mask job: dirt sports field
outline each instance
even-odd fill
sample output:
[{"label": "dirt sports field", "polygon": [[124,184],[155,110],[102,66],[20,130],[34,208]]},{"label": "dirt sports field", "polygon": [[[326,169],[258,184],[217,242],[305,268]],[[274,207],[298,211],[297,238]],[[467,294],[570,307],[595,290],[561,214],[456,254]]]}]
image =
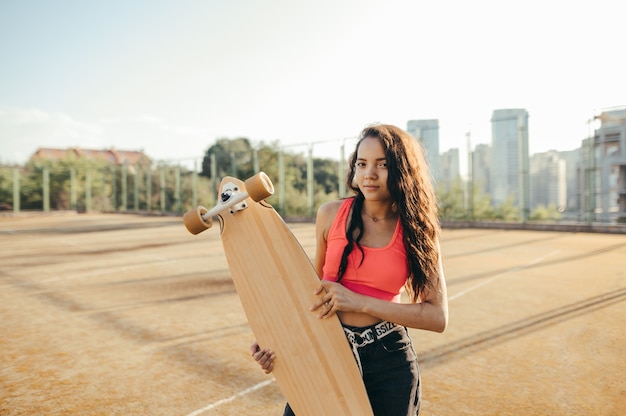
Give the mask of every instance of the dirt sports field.
[{"label": "dirt sports field", "polygon": [[[0,218],[0,415],[280,415],[284,400],[273,378],[262,373],[247,352],[253,338],[230,278],[216,228],[194,237],[186,232],[180,218],[119,215],[56,214]],[[424,389],[423,415],[623,415],[626,410],[626,236],[618,235],[466,229],[444,230],[442,242],[450,305],[450,326],[443,335],[411,330],[420,359]],[[314,227],[310,223],[290,225],[308,253],[313,255]]]}]

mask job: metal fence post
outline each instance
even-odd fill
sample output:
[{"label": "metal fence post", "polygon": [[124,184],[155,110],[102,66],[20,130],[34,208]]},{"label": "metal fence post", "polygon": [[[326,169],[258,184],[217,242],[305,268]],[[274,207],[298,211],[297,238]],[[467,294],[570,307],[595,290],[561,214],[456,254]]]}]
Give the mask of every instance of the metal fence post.
[{"label": "metal fence post", "polygon": [[160,198],[161,212],[164,213],[166,212],[165,201],[165,165],[161,165],[160,176]]},{"label": "metal fence post", "polygon": [[86,180],[85,187],[85,208],[86,212],[90,212],[92,209],[92,182],[91,169],[87,169],[86,173],[85,182]]},{"label": "metal fence post", "polygon": [[133,175],[134,179],[134,188],[133,203],[134,211],[138,211],[139,209],[139,187],[140,173],[138,169],[137,169]]},{"label": "metal fence post", "polygon": [[279,169],[279,202],[280,212],[282,216],[286,216],[286,189],[285,176],[286,178],[285,169],[284,154],[282,150],[279,150],[278,159]]},{"label": "metal fence post", "polygon": [[13,209],[14,213],[18,213],[20,210],[20,180],[19,169],[14,167],[13,172]]},{"label": "metal fence post", "polygon": [[151,167],[149,167],[146,174],[146,209],[149,213],[151,210],[152,189],[152,185],[151,174],[152,170]]},{"label": "metal fence post", "polygon": [[127,209],[128,198],[127,189],[127,174],[128,172],[127,165],[122,166],[122,178],[121,182],[122,190],[122,202],[121,211],[126,211]]},{"label": "metal fence post", "polygon": [[338,163],[338,191],[339,197],[344,197],[346,193],[346,185],[344,179],[346,175],[345,170],[345,140],[340,147],[340,157]]},{"label": "metal fence post", "polygon": [[50,185],[49,170],[46,166],[43,169],[43,208],[44,212],[49,212],[50,210]]},{"label": "metal fence post", "polygon": [[[211,169],[210,167],[211,183],[211,194],[216,196],[217,192],[217,186],[218,188],[217,179],[217,166],[216,157],[215,153],[211,153],[210,156],[210,163]],[[215,202],[217,203],[217,198]]]},{"label": "metal fence post", "polygon": [[194,165],[192,177],[192,206],[194,207],[198,205],[198,161],[194,159]]},{"label": "metal fence post", "polygon": [[117,198],[117,194],[116,167],[112,165],[111,170],[111,200],[113,212],[118,210]]},{"label": "metal fence post", "polygon": [[311,218],[315,216],[314,205],[314,175],[313,168],[314,170],[313,161],[313,144],[310,144],[308,149],[307,170],[307,183],[308,205],[309,215]]},{"label": "metal fence post", "polygon": [[76,210],[77,208],[77,190],[76,171],[73,167],[70,170],[70,209],[72,210]]},{"label": "metal fence post", "polygon": [[233,177],[237,177],[238,176],[237,173],[238,169],[237,166],[237,162],[236,157],[234,152],[231,152],[230,154],[231,166],[231,174]]},{"label": "metal fence post", "polygon": [[181,189],[181,168],[180,164],[176,167],[175,176],[175,212],[179,213],[182,211],[181,206],[182,206]]},{"label": "metal fence post", "polygon": [[259,173],[260,169],[259,153],[258,149],[253,149],[253,174]]}]

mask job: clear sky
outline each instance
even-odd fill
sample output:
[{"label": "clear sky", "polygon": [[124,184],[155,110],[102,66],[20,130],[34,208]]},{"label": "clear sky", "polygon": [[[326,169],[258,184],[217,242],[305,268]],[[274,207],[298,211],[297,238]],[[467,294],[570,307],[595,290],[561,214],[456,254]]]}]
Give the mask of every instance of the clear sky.
[{"label": "clear sky", "polygon": [[0,1],[0,162],[25,162],[38,147],[115,148],[145,151],[153,159],[201,157],[217,137],[247,137],[255,142],[280,140],[284,145],[355,137],[365,125],[378,121],[405,127],[409,119],[439,118],[441,152],[456,146],[466,152],[466,131],[471,131],[472,143],[489,143],[491,111],[500,108],[526,108],[530,115],[530,153],[552,149],[567,150],[577,148],[589,131],[588,120],[602,108],[626,105],[626,63],[623,0],[561,0],[496,1],[346,0],[222,0],[52,0]]}]

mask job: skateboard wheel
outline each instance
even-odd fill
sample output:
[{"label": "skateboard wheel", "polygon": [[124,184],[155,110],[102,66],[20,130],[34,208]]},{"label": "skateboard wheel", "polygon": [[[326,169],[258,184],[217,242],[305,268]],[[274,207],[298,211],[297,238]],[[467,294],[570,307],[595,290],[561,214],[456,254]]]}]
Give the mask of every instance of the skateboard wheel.
[{"label": "skateboard wheel", "polygon": [[260,172],[245,181],[245,185],[247,193],[251,197],[253,201],[258,202],[265,199],[270,196],[274,194],[274,188],[272,183],[269,177],[263,172]]},{"label": "skateboard wheel", "polygon": [[197,208],[187,211],[183,216],[183,221],[185,226],[189,232],[195,235],[200,233],[212,226],[212,218],[204,219],[203,216],[207,211],[206,207],[198,206]]}]

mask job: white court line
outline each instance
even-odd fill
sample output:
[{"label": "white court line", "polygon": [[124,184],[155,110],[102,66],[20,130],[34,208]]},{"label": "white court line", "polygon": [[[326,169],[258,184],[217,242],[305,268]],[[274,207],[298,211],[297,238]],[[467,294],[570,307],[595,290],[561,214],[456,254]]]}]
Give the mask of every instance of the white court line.
[{"label": "white court line", "polygon": [[234,395],[229,397],[225,399],[220,400],[209,405],[205,407],[194,411],[186,416],[196,416],[201,414],[207,411],[215,408],[223,404],[233,401],[238,398],[255,391],[268,385],[274,382],[274,378],[266,381],[259,383],[249,388],[239,392]]},{"label": "white court line", "polygon": [[560,252],[560,250],[556,250],[549,253],[544,256],[538,258],[527,264],[523,266],[518,266],[507,271],[494,276],[493,277],[471,287],[452,296],[448,296],[448,302],[458,298],[468,293],[509,274],[516,271],[525,269],[526,267],[531,266],[538,263],[551,256]]}]

